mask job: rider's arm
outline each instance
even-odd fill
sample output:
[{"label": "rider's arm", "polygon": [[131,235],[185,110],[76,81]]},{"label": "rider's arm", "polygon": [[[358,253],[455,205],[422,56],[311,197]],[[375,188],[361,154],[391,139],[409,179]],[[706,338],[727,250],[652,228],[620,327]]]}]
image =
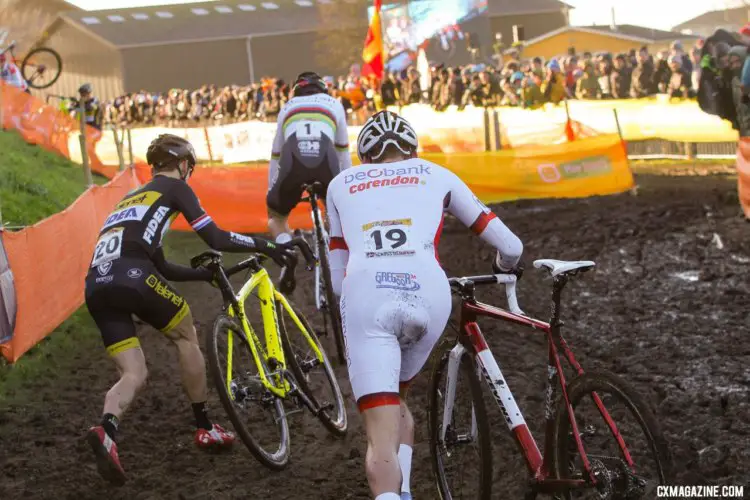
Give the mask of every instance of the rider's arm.
[{"label": "rider's arm", "polygon": [[340,168],[340,170],[344,170],[352,166],[351,156],[349,148],[348,126],[346,120],[346,113],[341,103],[337,101],[335,104],[337,121],[336,126],[335,141],[334,141]]},{"label": "rider's arm", "polygon": [[276,245],[263,238],[249,237],[238,233],[225,231],[219,228],[208,214],[203,210],[197,197],[191,188],[184,182],[180,182],[177,187],[176,200],[176,209],[183,214],[186,220],[207,245],[216,251],[275,253]]},{"label": "rider's arm", "polygon": [[286,113],[285,110],[287,109],[283,107],[277,118],[277,129],[272,146],[271,159],[269,169],[268,189],[270,190],[279,174],[279,170],[280,166],[279,162],[284,142],[283,125]]},{"label": "rider's arm", "polygon": [[191,281],[211,281],[213,277],[212,271],[204,268],[194,269],[190,267],[180,265],[168,262],[165,257],[162,247],[160,245],[152,256],[152,260],[159,272],[168,280],[176,282]]},{"label": "rider's arm", "polygon": [[455,174],[447,171],[449,181],[449,191],[447,195],[447,210],[456,217],[482,239],[496,248],[499,254],[498,265],[504,270],[509,271],[515,268],[519,261],[523,251],[523,245],[521,241],[505,224],[501,222],[491,210],[485,206]]},{"label": "rider's arm", "polygon": [[342,228],[339,216],[331,189],[331,184],[329,187],[326,202],[327,213],[329,221],[330,241],[329,249],[330,261],[329,263],[331,275],[332,287],[336,295],[340,296],[342,292],[342,285],[345,274],[349,256],[349,252],[348,247],[344,239]]}]

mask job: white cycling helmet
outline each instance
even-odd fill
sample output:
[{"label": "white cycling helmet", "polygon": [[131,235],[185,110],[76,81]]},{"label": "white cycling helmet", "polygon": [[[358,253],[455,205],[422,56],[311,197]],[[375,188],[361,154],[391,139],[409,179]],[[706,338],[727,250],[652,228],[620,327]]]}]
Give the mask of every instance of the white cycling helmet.
[{"label": "white cycling helmet", "polygon": [[417,152],[418,142],[416,133],[410,124],[402,117],[388,110],[383,110],[369,118],[360,132],[357,141],[357,152],[361,163],[374,162],[381,158],[389,145],[393,145],[406,156],[412,156]]}]

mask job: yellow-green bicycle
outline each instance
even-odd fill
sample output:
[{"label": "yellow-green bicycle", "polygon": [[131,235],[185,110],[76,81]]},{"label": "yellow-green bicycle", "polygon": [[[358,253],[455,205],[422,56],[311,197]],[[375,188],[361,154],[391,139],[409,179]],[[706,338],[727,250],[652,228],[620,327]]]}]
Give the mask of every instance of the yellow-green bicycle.
[{"label": "yellow-green bicycle", "polygon": [[[271,469],[283,469],[288,462],[290,453],[289,415],[307,409],[334,435],[343,436],[347,429],[347,415],[343,396],[331,364],[314,331],[302,314],[276,289],[268,272],[261,264],[265,256],[255,255],[228,269],[223,268],[221,254],[215,251],[208,251],[190,260],[193,267],[205,267],[214,271],[216,284],[222,294],[224,305],[206,342],[210,373],[224,407],[239,437],[258,460]],[[282,270],[281,283],[293,284],[296,257],[291,256]],[[311,270],[314,263],[314,257],[307,243],[302,238],[295,238],[291,243],[301,250]],[[246,270],[250,275],[237,294],[228,278]],[[252,313],[260,309],[260,318],[253,318]],[[257,335],[260,328],[264,335]]]}]

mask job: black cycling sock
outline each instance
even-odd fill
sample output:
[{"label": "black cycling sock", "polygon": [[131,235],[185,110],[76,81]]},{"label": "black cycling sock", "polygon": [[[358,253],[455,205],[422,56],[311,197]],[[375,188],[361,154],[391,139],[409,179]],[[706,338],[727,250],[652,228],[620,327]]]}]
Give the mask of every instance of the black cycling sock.
[{"label": "black cycling sock", "polygon": [[119,419],[113,414],[108,413],[103,415],[102,419],[101,424],[107,434],[111,439],[116,441],[116,435],[119,425]]},{"label": "black cycling sock", "polygon": [[205,406],[206,402],[202,402],[198,403],[193,403],[192,407],[195,417],[196,423],[196,427],[200,429],[211,430],[213,426],[209,420],[207,414],[207,410]]}]

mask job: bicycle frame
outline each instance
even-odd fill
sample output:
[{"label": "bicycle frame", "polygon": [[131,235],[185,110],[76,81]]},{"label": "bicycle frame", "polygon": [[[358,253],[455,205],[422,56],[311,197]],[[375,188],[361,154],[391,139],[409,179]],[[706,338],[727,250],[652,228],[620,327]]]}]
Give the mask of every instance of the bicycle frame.
[{"label": "bicycle frame", "polygon": [[[577,375],[583,374],[583,370],[560,332],[561,322],[559,318],[560,294],[568,278],[564,277],[554,278],[552,320],[548,323],[525,316],[516,305],[514,288],[507,291],[512,312],[474,300],[473,286],[469,292],[461,294],[460,324],[458,342],[449,355],[447,384],[443,412],[443,419],[440,440],[444,441],[447,428],[451,418],[461,357],[467,353],[473,355],[525,459],[528,471],[533,480],[537,492],[554,493],[574,488],[586,487],[597,482],[585,451],[573,410],[568,397],[560,354],[561,351]],[[538,446],[530,432],[496,360],[491,352],[477,323],[479,317],[487,317],[544,332],[548,340],[548,360],[545,402],[545,429],[544,456],[540,452]],[[553,453],[556,391],[558,383],[560,388],[577,448],[590,481],[574,479],[559,479],[550,477],[552,468],[551,459]],[[629,467],[633,468],[633,462],[621,435],[598,395],[592,392],[595,403],[618,443]],[[497,282],[515,285],[515,276],[497,275]],[[472,436],[476,437],[476,424],[472,409]]]},{"label": "bicycle frame", "polygon": [[308,192],[308,197],[304,200],[309,202],[311,206],[311,217],[313,224],[313,235],[316,243],[313,248],[314,254],[316,259],[316,263],[314,273],[315,285],[315,301],[316,309],[320,310],[322,308],[321,285],[322,278],[321,273],[319,250],[318,243],[323,242],[323,248],[328,251],[329,236],[324,224],[319,204],[318,203],[319,199],[317,194],[312,188]]},{"label": "bicycle frame", "polygon": [[[276,302],[280,303],[300,330],[315,354],[316,358],[322,363],[323,356],[307,330],[285,297],[276,290],[268,272],[255,261],[252,276],[245,283],[236,295],[231,292],[231,287],[227,278],[225,286],[231,294],[227,307],[229,316],[238,318],[246,335],[263,386],[278,397],[285,398],[291,389],[289,382],[281,375],[286,369],[286,363],[276,310]],[[256,290],[260,302],[266,350],[254,329],[247,319],[244,306],[245,300]],[[228,329],[228,349],[226,383],[229,391],[232,378],[232,362],[233,332]],[[234,268],[240,270],[244,267],[242,263]],[[268,374],[267,365],[273,371]],[[271,382],[272,377],[275,381]]]}]

